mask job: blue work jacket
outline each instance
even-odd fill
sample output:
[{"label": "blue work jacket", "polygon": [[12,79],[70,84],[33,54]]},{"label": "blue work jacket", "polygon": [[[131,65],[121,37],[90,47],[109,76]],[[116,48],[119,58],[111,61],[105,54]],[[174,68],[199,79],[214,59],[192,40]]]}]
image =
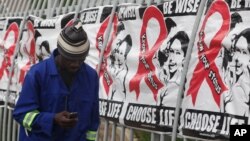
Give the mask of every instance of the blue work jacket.
[{"label": "blue work jacket", "polygon": [[[99,80],[96,71],[86,64],[82,64],[79,71],[78,71],[70,89],[68,89],[57,70],[55,62],[55,55],[57,54],[57,50],[55,50],[50,58],[32,66],[25,78],[20,95],[13,113],[15,120],[21,124],[20,135],[20,141],[86,141],[88,137],[88,133],[92,134],[97,131],[99,124],[99,104],[98,100]],[[55,124],[53,120],[56,113],[63,112],[66,107],[69,112],[78,112],[78,120],[77,124],[74,128],[64,129]],[[94,140],[93,135],[92,139]]]}]

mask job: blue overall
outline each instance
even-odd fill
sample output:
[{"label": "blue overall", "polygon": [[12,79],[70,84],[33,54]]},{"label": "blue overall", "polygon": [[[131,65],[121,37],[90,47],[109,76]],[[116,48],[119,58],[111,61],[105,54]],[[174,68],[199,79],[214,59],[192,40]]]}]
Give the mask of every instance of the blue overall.
[{"label": "blue overall", "polygon": [[[20,135],[20,141],[81,141],[94,140],[96,131],[97,131],[99,124],[99,104],[98,100],[99,80],[96,71],[86,64],[83,63],[74,80],[69,90],[57,70],[55,62],[55,57],[57,54],[57,50],[55,50],[50,58],[32,66],[25,78],[20,95],[13,113],[15,120],[21,124]],[[78,112],[78,120],[77,124],[74,128],[64,129],[55,124],[53,120],[56,113],[63,112],[66,108],[70,112]]]}]

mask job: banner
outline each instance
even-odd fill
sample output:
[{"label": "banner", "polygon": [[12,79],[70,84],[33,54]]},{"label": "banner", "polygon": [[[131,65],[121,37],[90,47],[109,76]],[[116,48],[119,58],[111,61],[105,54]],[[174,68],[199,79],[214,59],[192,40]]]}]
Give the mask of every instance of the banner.
[{"label": "banner", "polygon": [[[49,19],[44,20],[38,17],[30,16],[27,21],[22,34],[21,39],[19,43],[20,47],[17,54],[15,58],[15,64],[12,64],[12,60],[14,59],[14,53],[17,42],[19,31],[20,31],[19,26],[21,22],[22,18],[4,18],[0,19],[0,29],[1,45],[0,54],[1,52],[0,61],[0,92],[0,106],[4,104],[5,98],[7,93],[6,92],[9,79],[11,79],[10,92],[8,99],[8,107],[13,109],[18,96],[21,89],[24,78],[27,72],[31,66],[49,57],[52,52],[57,46],[57,38],[62,28],[69,24],[75,14],[69,13],[69,14],[56,17]],[[14,70],[12,74],[9,73],[11,65],[14,65]]]},{"label": "banner", "polygon": [[249,124],[249,116],[250,74],[250,45],[250,28],[249,24],[250,20],[248,15],[250,14],[250,1],[248,0],[243,1],[239,0],[208,0],[206,9],[204,11],[196,37],[188,70],[184,96],[182,107],[181,126],[181,131],[185,136],[196,137],[204,139],[229,139],[229,128],[231,124],[235,124],[240,125],[245,124]]},{"label": "banner", "polygon": [[0,54],[1,52],[0,63],[0,80],[1,86],[0,84],[0,89],[6,90],[7,88],[8,83],[9,79],[14,75],[12,74],[10,74],[10,69],[13,64],[12,63],[14,58],[14,54],[17,42],[19,31],[19,26],[22,20],[22,18],[16,18],[12,17],[14,18],[7,18],[2,20],[1,23],[5,23],[7,25],[1,26],[3,27],[1,33],[1,47]]},{"label": "banner", "polygon": [[191,2],[188,5],[180,1],[170,1],[157,6],[152,5],[147,7],[130,4],[119,5],[115,14],[112,26],[112,30],[108,44],[105,49],[104,56],[100,73],[100,112],[101,116],[113,121],[132,127],[141,128],[158,132],[171,132],[174,120],[174,115],[176,102],[185,55],[190,38],[194,22],[199,6],[200,1]]},{"label": "banner", "polygon": [[16,81],[18,88],[17,86],[17,91],[20,91],[26,73],[30,68],[32,65],[37,63],[49,57],[55,48],[57,48],[57,38],[60,33],[61,29],[63,28],[73,19],[74,15],[73,13],[68,13],[70,14],[62,15],[49,19],[42,19],[38,17],[30,16],[27,21],[25,27],[24,31],[22,34],[22,38],[20,42],[20,49],[18,53],[17,62],[15,69],[15,72],[16,76],[12,79]]},{"label": "banner", "polygon": [[[10,72],[11,68],[14,64],[11,63],[13,63],[13,59],[15,59],[14,53],[15,53],[16,46],[19,33],[19,28],[20,24],[23,19],[18,17],[13,17],[9,18],[1,18],[0,21],[0,85],[0,107],[4,105],[4,101],[6,100],[6,93],[9,81],[12,86],[15,82],[14,83],[11,79],[14,75],[15,74]],[[13,101],[15,95],[16,94],[11,92],[12,94],[7,98],[8,100]]]},{"label": "banner", "polygon": [[[85,62],[95,69],[97,69],[99,61],[99,59],[101,56],[101,51],[104,47],[103,46],[104,39],[106,38],[107,34],[106,32],[108,25],[112,8],[112,6],[101,6],[103,7],[98,7],[88,8],[80,12],[80,20],[82,21],[84,30],[85,30],[88,36],[90,43],[90,47],[89,54],[86,59]],[[107,51],[110,47],[110,42],[113,42],[110,40],[109,39],[108,46],[106,49]],[[100,80],[101,78],[103,76],[100,76]],[[113,32],[112,30],[111,33]]]}]

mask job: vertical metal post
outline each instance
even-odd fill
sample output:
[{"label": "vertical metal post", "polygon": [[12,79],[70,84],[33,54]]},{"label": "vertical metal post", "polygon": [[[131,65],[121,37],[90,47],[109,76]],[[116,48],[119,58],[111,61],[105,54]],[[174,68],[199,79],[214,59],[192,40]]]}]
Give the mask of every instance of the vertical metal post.
[{"label": "vertical metal post", "polygon": [[[55,12],[56,14],[56,6],[59,0],[55,0],[53,6],[51,10],[50,8],[50,16],[48,17],[53,17],[54,15]],[[51,5],[52,4],[52,0],[48,0],[51,1]]]},{"label": "vertical metal post", "polygon": [[[90,0],[85,0],[81,5],[82,10],[83,9],[87,8],[90,2]],[[81,11],[80,9],[79,13]]]},{"label": "vertical metal post", "polygon": [[[27,1],[29,0],[25,0],[25,2],[22,2],[22,5],[20,11],[19,10],[18,14],[20,17],[23,13],[24,14],[23,12],[25,11],[25,6],[28,2]],[[27,2],[27,3],[26,4],[26,2]]]},{"label": "vertical metal post", "polygon": [[152,4],[153,2],[153,0],[148,0],[147,3],[148,6]]},{"label": "vertical metal post", "polygon": [[125,127],[123,125],[121,128],[120,139],[120,141],[124,141],[125,139]]},{"label": "vertical metal post", "polygon": [[7,8],[7,10],[6,15],[11,16],[12,15],[11,10],[13,6],[14,0],[10,0],[10,2]]},{"label": "vertical metal post", "polygon": [[65,14],[66,13],[69,6],[70,0],[67,0],[65,6],[63,8],[63,12],[61,13]]},{"label": "vertical metal post", "polygon": [[108,135],[109,125],[109,121],[105,119],[104,122],[104,134],[103,141],[108,141]]},{"label": "vertical metal post", "polygon": [[4,4],[1,0],[0,3],[0,15],[4,12],[2,12],[4,5]]},{"label": "vertical metal post", "polygon": [[94,7],[97,1],[98,0],[91,0],[90,4],[89,2],[89,7]]},{"label": "vertical metal post", "polygon": [[13,121],[12,128],[12,141],[17,141],[17,137],[16,139],[17,135],[17,123],[14,119]]},{"label": "vertical metal post", "polygon": [[74,20],[76,20],[81,7],[83,0],[79,0],[81,1],[78,3],[76,11],[75,10]]},{"label": "vertical metal post", "polygon": [[157,4],[162,4],[164,1],[165,0],[158,0]]},{"label": "vertical metal post", "polygon": [[71,6],[69,10],[71,13],[73,11],[76,3],[76,0],[73,0]]},{"label": "vertical metal post", "polygon": [[4,108],[0,107],[0,139],[2,139],[2,135],[3,131],[2,132],[3,126],[3,120]]},{"label": "vertical metal post", "polygon": [[202,0],[200,3],[199,7],[193,28],[190,41],[188,45],[187,53],[185,59],[183,70],[181,77],[180,87],[178,91],[176,106],[175,112],[175,116],[173,128],[172,133],[172,141],[176,141],[178,127],[178,123],[179,119],[181,105],[182,101],[182,97],[184,92],[183,91],[185,83],[185,79],[187,74],[188,68],[190,61],[192,51],[195,39],[196,34],[198,29],[201,17],[205,6],[206,0]]},{"label": "vertical metal post", "polygon": [[53,14],[52,13],[54,9],[53,10],[52,4],[52,0],[48,0],[47,3],[46,16],[47,18],[51,18]]},{"label": "vertical metal post", "polygon": [[29,12],[28,13],[32,15],[33,10],[34,12],[36,1],[38,0],[32,0],[32,4]]},{"label": "vertical metal post", "polygon": [[109,0],[108,4],[111,5],[113,1],[111,0]]},{"label": "vertical metal post", "polygon": [[38,0],[38,2],[36,6],[34,11],[34,15],[37,15],[35,16],[39,15],[39,10],[41,6],[42,2],[44,2],[44,0]]},{"label": "vertical metal post", "polygon": [[151,132],[150,141],[154,141],[154,134],[155,133]]},{"label": "vertical metal post", "polygon": [[104,5],[104,1],[106,0],[96,0],[96,2],[94,4],[95,7],[99,6]]},{"label": "vertical metal post", "polygon": [[44,0],[42,6],[40,10],[39,8],[39,15],[37,16],[41,17],[45,15],[43,15],[45,12],[45,8],[46,4],[48,1],[49,0]]},{"label": "vertical metal post", "polygon": [[131,128],[130,131],[129,141],[133,141],[134,135],[134,129]]},{"label": "vertical metal post", "polygon": [[165,139],[165,135],[164,134],[160,134],[160,141],[164,141]]},{"label": "vertical metal post", "polygon": [[62,7],[62,6],[64,2],[64,0],[62,0],[59,2],[59,6],[56,10],[56,15],[60,15],[61,13],[60,14]]},{"label": "vertical metal post", "polygon": [[115,141],[116,139],[116,126],[117,128],[116,123],[113,122],[112,127],[111,141]]},{"label": "vertical metal post", "polygon": [[12,117],[12,113],[10,109],[6,109],[8,110],[8,119],[7,124],[8,122],[7,127],[8,125],[7,130],[8,128],[7,133],[7,141],[10,141],[11,135],[12,122],[12,118],[10,117]]},{"label": "vertical metal post", "polygon": [[139,3],[143,5],[147,4],[146,1],[147,0],[141,0],[141,3]]},{"label": "vertical metal post", "polygon": [[23,2],[19,0],[17,6],[14,11],[15,11],[14,14],[14,16],[17,16],[20,11],[19,11],[21,7],[21,3],[23,3]]},{"label": "vertical metal post", "polygon": [[1,16],[4,17],[5,17],[5,13],[7,12],[5,12],[7,8],[8,4],[10,1],[4,1],[3,4],[3,8]]},{"label": "vertical metal post", "polygon": [[18,130],[17,135],[17,139],[19,139],[20,133],[20,126],[21,125],[17,124],[17,130],[18,128],[17,132]]},{"label": "vertical metal post", "polygon": [[152,132],[151,135],[151,141],[160,141],[160,135]]},{"label": "vertical metal post", "polygon": [[[100,128],[98,128],[97,133],[97,135],[95,141],[99,141]],[[100,120],[100,122],[101,122],[101,121]]]}]

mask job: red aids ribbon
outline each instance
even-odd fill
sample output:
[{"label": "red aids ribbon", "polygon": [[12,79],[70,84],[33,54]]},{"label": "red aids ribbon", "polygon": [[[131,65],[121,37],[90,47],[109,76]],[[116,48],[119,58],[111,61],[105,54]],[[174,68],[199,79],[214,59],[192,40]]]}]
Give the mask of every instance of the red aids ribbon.
[{"label": "red aids ribbon", "polygon": [[[137,100],[138,99],[140,92],[140,83],[143,77],[147,85],[150,89],[152,91],[155,102],[157,99],[157,94],[159,89],[163,87],[163,85],[159,79],[157,77],[155,73],[155,67],[152,62],[152,59],[155,53],[162,43],[167,36],[167,32],[163,14],[162,13],[156,6],[149,6],[145,11],[143,16],[143,20],[142,27],[140,35],[140,46],[139,65],[137,71],[135,75],[131,80],[129,84],[129,86],[130,92],[135,91],[136,95]],[[160,30],[160,32],[158,38],[155,43],[152,47],[149,47],[147,39],[147,35],[146,31],[149,21],[153,18],[159,22]]]},{"label": "red aids ribbon", "polygon": [[[19,83],[23,83],[24,77],[26,73],[30,68],[32,65],[36,63],[36,58],[35,45],[35,41],[34,37],[35,33],[33,25],[31,21],[28,21],[27,24],[27,32],[28,37],[26,43],[25,41],[24,51],[29,57],[29,61],[27,62],[25,66],[23,66],[20,70]],[[30,50],[28,52],[27,46]]]},{"label": "red aids ribbon", "polygon": [[[112,42],[113,42],[116,36],[117,28],[118,19],[116,15],[115,14],[113,21],[113,30],[111,38],[106,47],[103,55],[103,59],[101,63],[99,75],[100,79],[102,76],[103,80],[102,82],[104,87],[104,88],[107,95],[109,94],[110,86],[112,85],[113,81],[109,74],[107,70],[107,59],[109,55],[110,55]],[[104,35],[108,25],[108,20],[109,22],[110,17],[109,17],[105,19],[105,20],[102,24],[98,32],[96,39],[96,47],[99,53],[99,57],[101,54],[101,48],[103,47]]]},{"label": "red aids ribbon", "polygon": [[12,59],[14,59],[14,55],[16,44],[18,37],[19,31],[18,24],[14,22],[15,23],[11,23],[8,28],[5,34],[4,38],[4,42],[8,42],[7,40],[9,37],[10,39],[12,35],[9,33],[14,32],[14,41],[7,50],[5,46],[3,46],[4,53],[4,57],[3,60],[0,65],[1,65],[0,70],[0,80],[1,80],[4,74],[4,72],[6,72],[8,77],[12,77],[13,76],[13,72],[10,76],[10,68],[12,65]]},{"label": "red aids ribbon", "polygon": [[[221,43],[229,31],[230,27],[230,13],[229,8],[227,4],[224,0],[217,0],[213,2],[208,10],[199,33],[199,40],[197,44],[199,61],[195,69],[194,68],[193,76],[190,82],[190,86],[187,92],[187,95],[191,95],[193,105],[195,105],[197,95],[202,83],[203,83],[204,79],[205,79],[208,84],[210,89],[211,89],[213,97],[218,107],[220,107],[220,95],[227,89],[222,80],[219,74],[219,71],[215,63],[215,60],[219,53],[221,49]],[[204,40],[205,36],[204,30],[206,26],[208,18],[215,13],[219,13],[221,16],[223,20],[222,26],[219,30],[215,35],[211,41],[209,47],[207,45]]]}]

